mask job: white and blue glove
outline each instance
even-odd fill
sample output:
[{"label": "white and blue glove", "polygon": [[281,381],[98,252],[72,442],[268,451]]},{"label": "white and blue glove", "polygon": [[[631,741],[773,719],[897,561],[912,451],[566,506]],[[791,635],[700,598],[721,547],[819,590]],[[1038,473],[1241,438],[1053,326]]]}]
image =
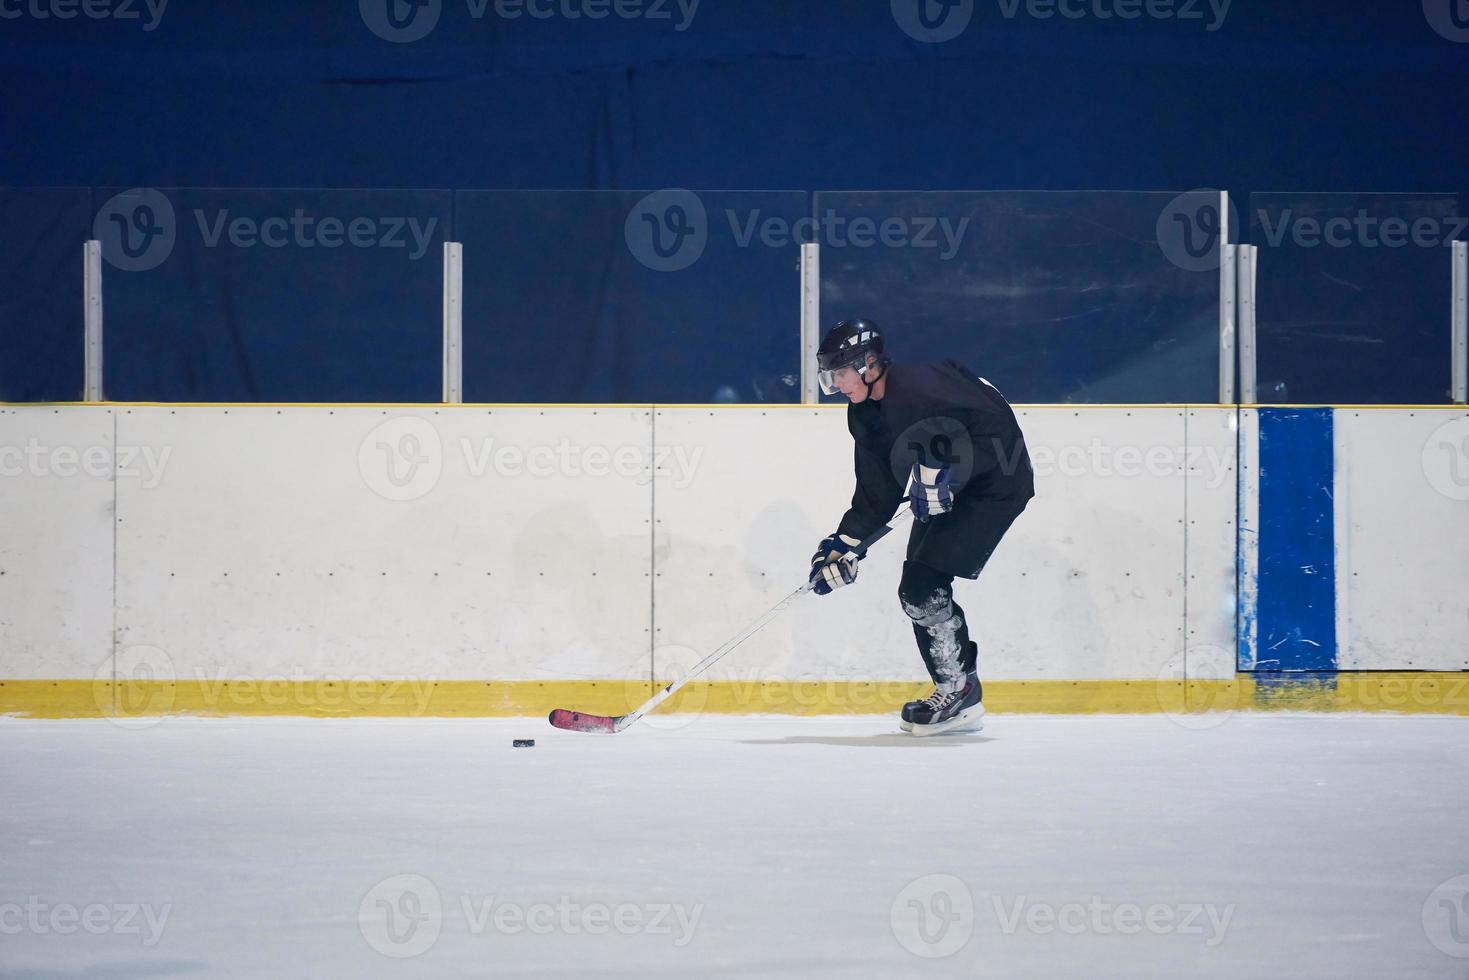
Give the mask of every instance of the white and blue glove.
[{"label": "white and blue glove", "polygon": [[915,462],[910,489],[910,508],[919,522],[928,522],[931,518],[953,511],[953,490],[950,482],[951,472],[948,467],[931,467]]},{"label": "white and blue glove", "polygon": [[843,586],[853,583],[857,576],[858,555],[850,558],[844,557],[860,544],[859,540],[835,532],[823,540],[812,557],[810,575],[808,580],[816,594],[825,595]]}]

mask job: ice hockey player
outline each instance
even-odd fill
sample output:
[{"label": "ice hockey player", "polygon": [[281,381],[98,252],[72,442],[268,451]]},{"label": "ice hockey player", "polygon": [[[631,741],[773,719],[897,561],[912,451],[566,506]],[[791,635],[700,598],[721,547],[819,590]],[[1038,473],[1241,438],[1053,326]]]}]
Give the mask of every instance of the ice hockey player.
[{"label": "ice hockey player", "polygon": [[935,688],[932,696],[903,706],[900,727],[918,736],[983,728],[982,687],[977,674],[977,647],[951,589],[955,577],[976,579],[1011,525],[1034,495],[1033,473],[1024,439],[1010,405],[995,387],[954,361],[894,365],[875,322],[858,319],[839,322],[828,332],[818,351],[818,379],[824,392],[848,397],[847,423],[855,444],[856,492],[836,531],[819,544],[809,573],[814,592],[825,595],[856,580],[859,557],[844,557],[891,518],[906,497],[915,517],[899,587],[900,604],[912,623],[919,650]]}]

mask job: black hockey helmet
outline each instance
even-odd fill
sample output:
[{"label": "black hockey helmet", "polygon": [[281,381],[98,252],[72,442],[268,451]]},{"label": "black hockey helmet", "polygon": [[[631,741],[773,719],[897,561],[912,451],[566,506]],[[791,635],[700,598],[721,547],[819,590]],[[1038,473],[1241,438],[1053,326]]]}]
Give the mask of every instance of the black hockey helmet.
[{"label": "black hockey helmet", "polygon": [[873,353],[877,358],[877,366],[885,367],[890,361],[886,354],[882,333],[873,321],[860,318],[840,321],[829,330],[818,349],[818,380],[824,393],[830,395],[839,390],[834,381],[835,372],[844,369],[853,369],[870,388],[877,378],[869,380],[867,374],[871,366],[867,363],[868,355]]}]

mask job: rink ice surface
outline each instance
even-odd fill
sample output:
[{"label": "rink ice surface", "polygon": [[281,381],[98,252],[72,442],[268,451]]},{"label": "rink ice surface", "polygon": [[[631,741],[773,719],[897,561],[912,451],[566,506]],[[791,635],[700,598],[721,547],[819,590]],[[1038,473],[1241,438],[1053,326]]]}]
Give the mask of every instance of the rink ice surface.
[{"label": "rink ice surface", "polygon": [[[616,737],[553,732],[542,719],[167,719],[134,731],[103,720],[0,720],[0,975],[8,977],[866,977],[1469,977],[1469,918],[1447,930],[1424,915],[1437,886],[1469,871],[1469,729],[1459,717],[1253,714],[1226,715],[1195,731],[1162,716],[992,717],[984,734],[915,741],[886,718],[655,717]],[[535,737],[534,749],[511,748],[514,737]]]}]

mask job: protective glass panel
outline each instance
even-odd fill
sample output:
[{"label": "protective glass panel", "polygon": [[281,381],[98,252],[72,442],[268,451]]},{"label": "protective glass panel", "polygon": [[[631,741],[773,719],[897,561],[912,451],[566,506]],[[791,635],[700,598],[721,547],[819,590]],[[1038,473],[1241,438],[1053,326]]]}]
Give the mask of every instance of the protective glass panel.
[{"label": "protective glass panel", "polygon": [[1220,208],[1218,191],[1182,193],[984,192],[821,192],[815,196],[814,215],[822,251],[822,318],[825,325],[857,315],[874,319],[885,329],[895,358],[955,359],[996,384],[1013,402],[1216,402],[1218,398]]},{"label": "protective glass panel", "polygon": [[89,236],[89,191],[84,188],[0,188],[0,401],[68,401],[80,399],[84,383],[82,283],[84,243]]},{"label": "protective glass panel", "polygon": [[1432,404],[1450,401],[1451,241],[1465,238],[1464,212],[1455,194],[1258,193],[1250,195],[1249,218],[1251,242],[1258,247],[1257,401],[1264,403]]},{"label": "protective glass panel", "polygon": [[244,189],[168,189],[98,190],[94,198],[94,232],[103,244],[106,295],[106,394],[113,400],[208,401],[438,401],[441,394],[442,244],[450,232],[450,193],[436,191]]},{"label": "protective glass panel", "polygon": [[455,194],[456,229],[464,246],[464,398],[476,402],[793,402],[799,400],[799,236],[808,203],[803,192],[665,191],[468,191]]}]

